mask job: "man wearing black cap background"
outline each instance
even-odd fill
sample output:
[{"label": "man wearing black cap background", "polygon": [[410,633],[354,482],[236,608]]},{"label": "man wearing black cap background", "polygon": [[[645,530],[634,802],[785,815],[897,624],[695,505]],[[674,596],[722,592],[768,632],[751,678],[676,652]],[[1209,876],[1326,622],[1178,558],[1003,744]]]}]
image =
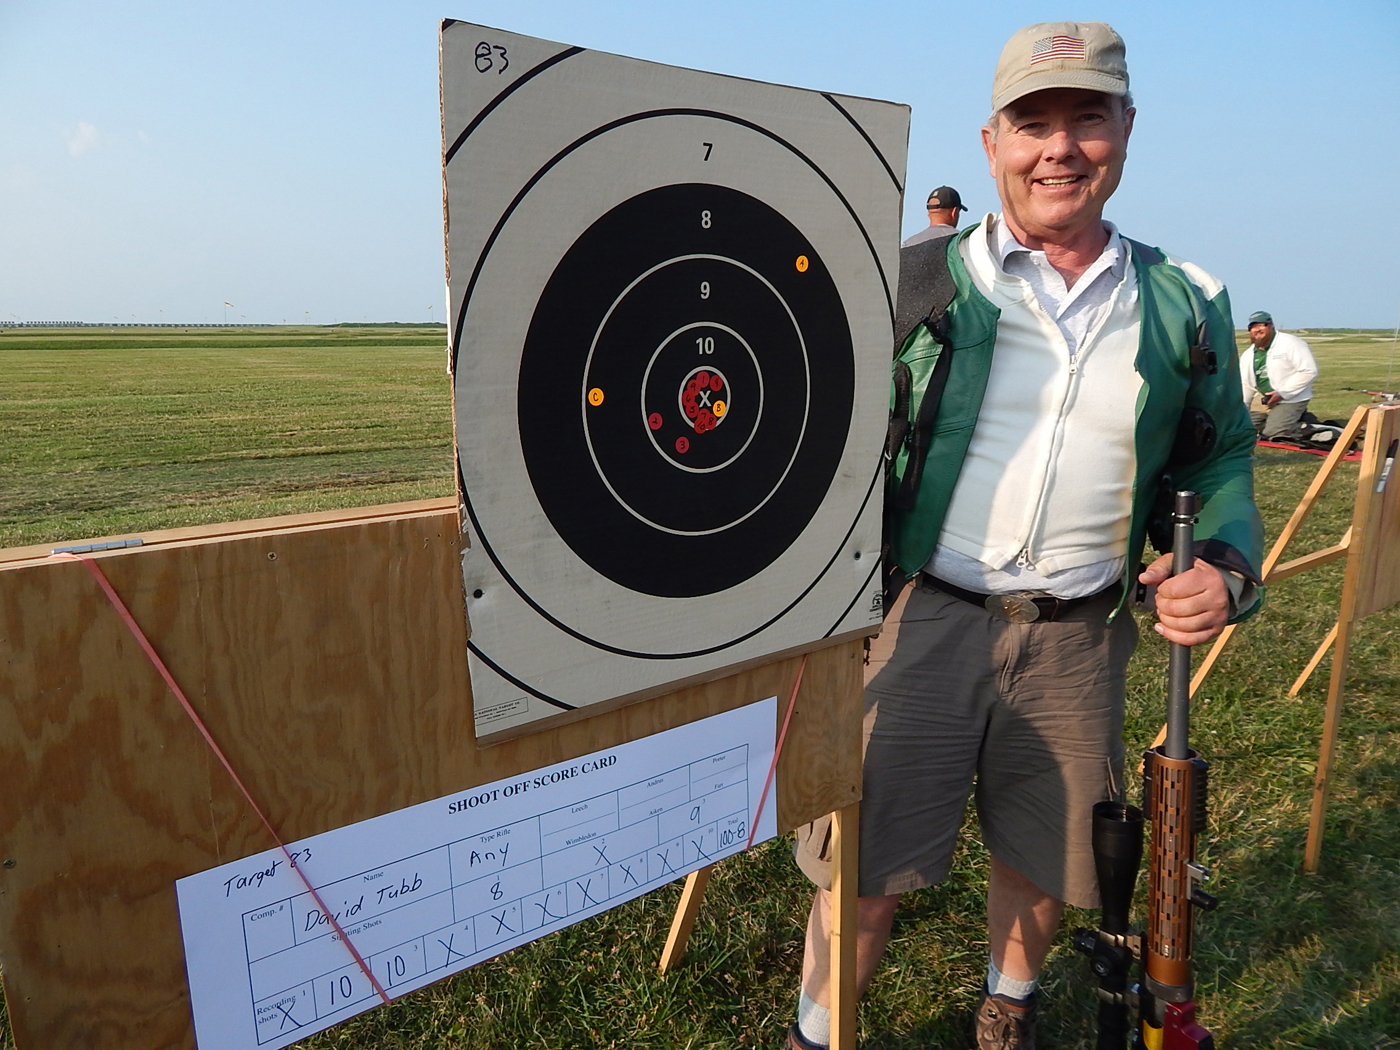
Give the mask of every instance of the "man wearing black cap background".
[{"label": "man wearing black cap background", "polygon": [[965,209],[957,190],[948,186],[940,186],[931,192],[927,202],[927,209],[930,225],[904,241],[901,246],[906,247],[928,240],[956,233],[959,214]]}]

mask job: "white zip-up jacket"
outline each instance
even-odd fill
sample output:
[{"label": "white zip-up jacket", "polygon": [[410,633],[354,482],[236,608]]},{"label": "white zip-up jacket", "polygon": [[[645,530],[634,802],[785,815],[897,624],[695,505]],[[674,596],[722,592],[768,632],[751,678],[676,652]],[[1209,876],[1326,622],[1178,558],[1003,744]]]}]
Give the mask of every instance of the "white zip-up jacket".
[{"label": "white zip-up jacket", "polygon": [[[1297,336],[1276,330],[1266,355],[1266,371],[1273,390],[1281,396],[1284,403],[1306,402],[1313,397],[1312,383],[1318,374],[1318,366],[1307,342]],[[1248,404],[1258,392],[1254,370],[1255,348],[1251,343],[1239,357],[1239,363],[1244,400]]]},{"label": "white zip-up jacket", "polygon": [[1005,271],[1000,260],[1002,222],[988,215],[982,229],[962,243],[963,259],[976,289],[1000,310],[990,374],[974,430],[928,571],[952,583],[979,592],[1042,588],[1066,598],[1096,592],[1119,578],[1127,549],[1135,466],[1135,412],[1142,377],[1134,369],[1140,342],[1140,317],[1136,273],[1115,233],[1109,241],[1121,254],[1117,281],[1106,286],[1103,308],[1079,345],[1073,347],[1026,280]]}]

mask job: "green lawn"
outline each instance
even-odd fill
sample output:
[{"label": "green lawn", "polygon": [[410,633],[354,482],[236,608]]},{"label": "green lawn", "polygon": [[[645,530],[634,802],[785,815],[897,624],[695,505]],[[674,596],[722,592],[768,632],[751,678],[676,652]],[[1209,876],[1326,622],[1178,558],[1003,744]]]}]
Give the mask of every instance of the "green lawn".
[{"label": "green lawn", "polygon": [[[0,544],[17,544],[451,494],[450,418],[441,329],[347,329],[116,334],[0,332]],[[1354,636],[1345,719],[1320,876],[1300,875],[1327,664],[1296,700],[1286,690],[1335,618],[1342,568],[1335,564],[1277,585],[1263,614],[1239,636],[1204,689],[1194,714],[1194,742],[1212,762],[1212,819],[1204,850],[1223,906],[1199,922],[1198,1002],[1221,1047],[1400,1048],[1400,666],[1395,609],[1367,619]],[[723,864],[712,881],[686,963],[665,979],[654,968],[679,890],[672,886],[362,1016],[301,1044],[313,1050],[778,1046],[793,1009],[809,890],[779,841]],[[888,960],[861,1013],[863,1046],[892,1048],[969,1047],[969,1013],[986,959],[980,919],[987,858],[969,825],[949,880],[905,900]],[[1357,390],[1399,384],[1389,332],[1309,332],[1323,371],[1313,407],[1320,417],[1344,417],[1365,398]],[[1062,937],[1045,977],[1043,1048],[1091,1047],[1093,1002],[1086,966]],[[1323,460],[1300,453],[1262,450],[1256,468],[1261,507],[1272,540]],[[1148,744],[1162,719],[1165,646],[1148,630],[1131,670],[1128,731],[1130,750]],[[1346,465],[1295,552],[1335,542],[1349,522],[1356,466]],[[1092,917],[1071,914],[1067,928]]]},{"label": "green lawn", "polygon": [[444,331],[440,328],[359,329],[71,330],[60,334],[0,328],[0,546],[18,546],[64,539],[452,495],[451,414]]}]

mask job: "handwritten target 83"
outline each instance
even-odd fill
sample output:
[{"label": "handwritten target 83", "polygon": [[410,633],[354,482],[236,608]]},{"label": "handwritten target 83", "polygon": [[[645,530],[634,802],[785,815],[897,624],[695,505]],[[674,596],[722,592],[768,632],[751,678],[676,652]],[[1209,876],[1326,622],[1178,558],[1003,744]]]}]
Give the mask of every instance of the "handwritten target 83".
[{"label": "handwritten target 83", "polygon": [[827,493],[844,450],[853,407],[854,365],[850,328],[837,289],[819,254],[797,227],[763,201],[730,187],[690,182],[651,189],[613,207],[579,235],[554,269],[535,308],[522,352],[516,400],[522,451],[535,495],[555,531],[583,561],[624,588],[663,597],[693,597],[717,593],[752,577],[774,562],[802,533]]}]

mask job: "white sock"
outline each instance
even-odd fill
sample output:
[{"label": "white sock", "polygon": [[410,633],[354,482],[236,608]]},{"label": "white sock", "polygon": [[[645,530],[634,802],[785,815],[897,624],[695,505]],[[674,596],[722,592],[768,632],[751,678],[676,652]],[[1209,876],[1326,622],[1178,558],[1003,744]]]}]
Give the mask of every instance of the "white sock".
[{"label": "white sock", "polygon": [[830,1010],[822,1007],[807,995],[803,989],[799,1001],[797,1021],[799,1032],[806,1041],[817,1046],[828,1047],[830,1043]]},{"label": "white sock", "polygon": [[1013,999],[1028,999],[1034,992],[1038,982],[1038,977],[1027,981],[1017,980],[1002,974],[989,956],[986,981],[987,991],[991,994],[999,995]]}]

